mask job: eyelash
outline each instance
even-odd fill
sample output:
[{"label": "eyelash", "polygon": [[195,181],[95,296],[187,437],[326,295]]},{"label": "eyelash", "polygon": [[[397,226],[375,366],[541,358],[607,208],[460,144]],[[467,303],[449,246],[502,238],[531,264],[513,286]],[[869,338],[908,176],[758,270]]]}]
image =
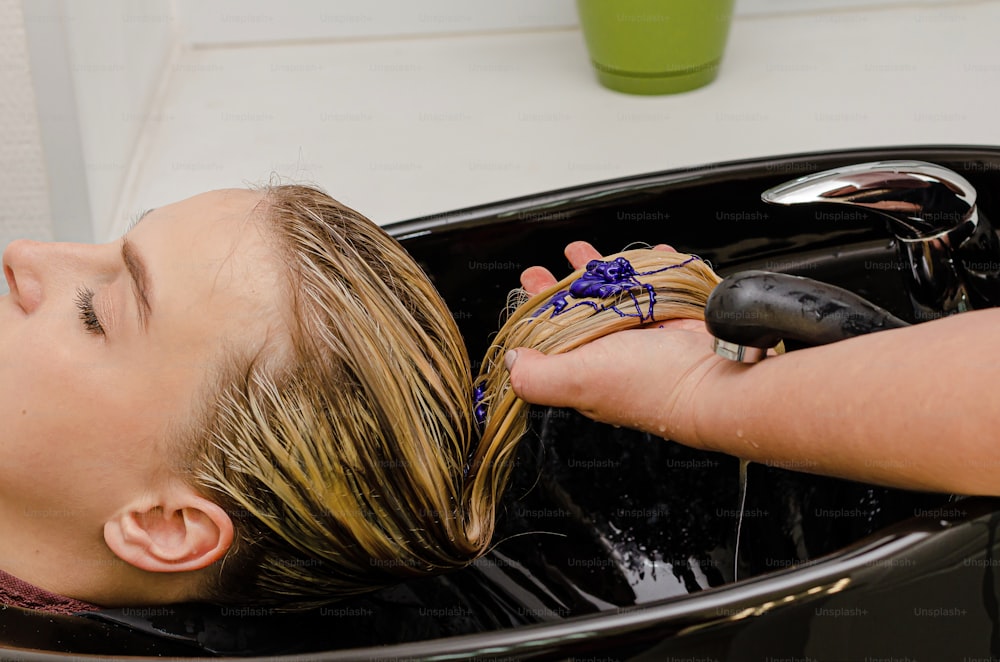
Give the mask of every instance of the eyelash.
[{"label": "eyelash", "polygon": [[79,316],[82,321],[87,332],[99,335],[106,334],[100,321],[97,316],[93,306],[93,300],[95,295],[94,291],[86,287],[82,287],[77,290],[75,301],[79,312]]}]

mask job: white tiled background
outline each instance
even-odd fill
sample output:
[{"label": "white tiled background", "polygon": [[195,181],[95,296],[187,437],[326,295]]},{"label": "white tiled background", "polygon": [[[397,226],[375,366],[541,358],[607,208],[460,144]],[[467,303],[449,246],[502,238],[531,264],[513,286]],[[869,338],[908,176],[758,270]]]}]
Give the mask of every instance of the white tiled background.
[{"label": "white tiled background", "polygon": [[[211,188],[264,181],[272,174],[313,182],[382,223],[589,181],[720,160],[802,151],[899,144],[1000,144],[1000,2],[865,2],[861,0],[739,0],[720,77],[707,88],[676,96],[632,97],[600,88],[590,71],[572,0],[324,0],[276,3],[272,0],[92,0],[63,5],[70,45],[66,68],[73,79],[82,170],[58,173],[60,159],[48,155],[54,212],[82,176],[87,199],[73,206],[101,241],[119,233],[131,214]],[[37,88],[54,98],[53,62],[32,61]],[[35,54],[40,40],[38,22],[27,26]],[[42,129],[57,112],[41,103]]]}]

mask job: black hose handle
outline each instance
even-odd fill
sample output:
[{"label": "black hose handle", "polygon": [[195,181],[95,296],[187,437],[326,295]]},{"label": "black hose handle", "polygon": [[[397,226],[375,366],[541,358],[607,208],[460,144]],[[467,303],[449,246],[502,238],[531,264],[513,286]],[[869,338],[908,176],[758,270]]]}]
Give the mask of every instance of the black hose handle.
[{"label": "black hose handle", "polygon": [[736,273],[724,279],[709,296],[705,310],[707,328],[716,338],[736,344],[763,349],[773,347],[783,340],[792,340],[808,346],[822,345],[856,336],[887,329],[905,327],[909,324],[863,298],[845,289],[804,277],[765,271],[751,270]]}]

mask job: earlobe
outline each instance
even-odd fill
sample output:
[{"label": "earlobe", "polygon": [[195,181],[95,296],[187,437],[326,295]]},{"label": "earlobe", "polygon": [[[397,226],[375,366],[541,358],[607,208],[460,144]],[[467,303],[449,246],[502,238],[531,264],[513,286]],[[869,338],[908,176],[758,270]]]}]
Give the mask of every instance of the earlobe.
[{"label": "earlobe", "polygon": [[140,569],[151,572],[182,572],[202,569],[221,559],[232,545],[233,527],[231,519],[221,507],[184,486],[180,491],[164,499],[143,501],[121,511],[105,523],[104,536],[106,544],[119,558]]}]

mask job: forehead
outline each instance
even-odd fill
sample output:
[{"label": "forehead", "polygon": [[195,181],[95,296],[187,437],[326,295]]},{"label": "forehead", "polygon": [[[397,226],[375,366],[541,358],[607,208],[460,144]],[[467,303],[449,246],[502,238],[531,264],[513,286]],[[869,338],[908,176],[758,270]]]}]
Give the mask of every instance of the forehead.
[{"label": "forehead", "polygon": [[130,233],[130,237],[138,241],[149,240],[156,242],[148,249],[168,253],[173,262],[162,266],[208,267],[213,264],[220,268],[240,269],[260,261],[271,261],[276,254],[272,233],[267,230],[265,219],[266,207],[264,194],[246,189],[224,189],[205,193],[156,209]]},{"label": "forehead", "polygon": [[226,189],[201,194],[154,210],[129,233],[129,239],[143,257],[149,272],[153,310],[149,329],[162,339],[198,345],[207,338],[241,340],[253,345],[277,326],[283,326],[285,278],[274,235],[267,227],[265,193],[243,189]]},{"label": "forehead", "polygon": [[170,223],[174,232],[190,231],[199,229],[208,231],[232,229],[232,225],[248,225],[259,224],[266,207],[264,193],[247,189],[220,189],[199,194],[178,202],[157,208],[149,214],[149,220],[159,223]]}]

